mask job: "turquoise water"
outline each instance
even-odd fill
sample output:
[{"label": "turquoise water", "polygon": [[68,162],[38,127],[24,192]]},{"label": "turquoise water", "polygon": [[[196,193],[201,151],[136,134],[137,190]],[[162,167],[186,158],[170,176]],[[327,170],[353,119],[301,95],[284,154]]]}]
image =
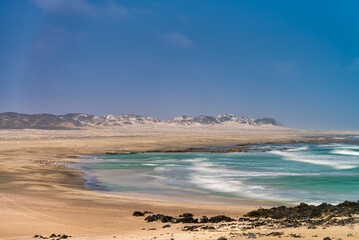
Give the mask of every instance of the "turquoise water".
[{"label": "turquoise water", "polygon": [[[274,151],[266,152],[226,153],[146,153],[126,155],[117,155],[99,156],[83,161],[72,166],[87,173],[87,179],[86,186],[91,189],[120,192],[142,193],[156,195],[168,195],[186,198],[190,196],[194,196],[204,199],[214,197],[218,199],[227,199],[243,201],[270,201],[290,203],[304,202],[318,204],[323,202],[338,203],[346,200],[355,201],[359,200],[359,144],[308,144],[274,145],[256,146],[266,148],[270,148]],[[291,148],[284,151],[276,149],[284,147]]]}]

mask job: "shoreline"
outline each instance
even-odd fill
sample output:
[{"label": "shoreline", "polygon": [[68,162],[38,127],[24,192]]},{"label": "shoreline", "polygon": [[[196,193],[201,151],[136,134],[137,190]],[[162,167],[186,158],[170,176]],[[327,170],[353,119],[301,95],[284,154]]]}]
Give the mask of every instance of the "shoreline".
[{"label": "shoreline", "polygon": [[[281,201],[259,200],[255,201],[254,199],[237,199],[234,197],[209,195],[207,196],[197,196],[188,194],[186,195],[177,195],[165,194],[149,193],[137,192],[123,191],[123,192],[112,190],[106,189],[106,186],[100,185],[98,181],[97,176],[92,175],[79,167],[77,169],[74,165],[81,163],[87,160],[99,162],[104,160],[97,159],[95,154],[95,156],[79,156],[80,162],[66,163],[64,166],[67,168],[77,171],[81,174],[80,178],[84,180],[83,187],[87,190],[96,192],[102,194],[107,194],[115,196],[131,198],[132,199],[139,199],[147,201],[157,200],[166,202],[186,204],[194,203],[195,204],[205,204],[218,205],[231,206],[264,207],[270,207],[283,205],[290,206],[294,204],[292,204]],[[130,154],[141,154],[142,152],[132,153]],[[156,153],[154,152],[144,152],[147,153]],[[100,156],[106,156],[104,155],[97,155]],[[168,153],[167,151],[162,153]],[[172,152],[175,153],[180,153],[178,152]]]},{"label": "shoreline", "polygon": [[[211,216],[224,214],[234,218],[238,218],[249,211],[257,209],[260,205],[251,206],[217,205],[194,203],[189,204],[173,201],[150,200],[120,196],[113,196],[88,190],[83,187],[82,173],[71,169],[63,168],[61,164],[80,161],[74,156],[85,155],[96,155],[121,149],[122,152],[136,151],[169,150],[180,147],[183,149],[194,146],[198,147],[227,146],[235,144],[252,142],[270,138],[287,139],[293,139],[292,130],[286,136],[282,131],[273,136],[272,132],[267,133],[257,132],[221,134],[206,132],[205,136],[201,131],[180,135],[176,133],[163,133],[159,136],[155,134],[123,133],[120,137],[106,136],[75,138],[69,133],[69,137],[59,139],[50,137],[47,131],[31,131],[31,135],[21,136],[21,131],[7,131],[6,136],[0,131],[1,150],[0,159],[0,222],[7,223],[0,226],[0,238],[7,239],[27,239],[36,234],[47,235],[54,233],[61,233],[71,235],[73,239],[84,239],[91,235],[95,239],[105,239],[113,233],[117,238],[136,239],[149,239],[156,236],[160,239],[165,236],[168,232],[178,239],[192,239],[192,233],[173,228],[162,230],[162,223],[147,223],[132,216],[133,211],[142,211],[149,210],[155,213],[165,213],[169,215],[178,215],[184,212],[191,212],[197,216],[207,215]],[[198,239],[205,239],[218,237],[231,230],[215,232],[201,232],[197,234]],[[298,132],[298,140],[304,135],[310,134]],[[153,231],[141,230],[143,228],[147,229],[154,228],[158,229]],[[88,135],[100,133],[87,133],[81,132],[80,134]],[[111,134],[120,134],[116,132]]]},{"label": "shoreline", "polygon": [[[171,153],[176,154],[199,153],[219,154],[226,153],[258,152],[283,151],[291,151],[296,148],[295,145],[300,144],[318,144],[359,143],[357,136],[348,135],[346,139],[334,137],[324,139],[320,138],[311,138],[308,140],[296,140],[255,144],[246,144],[231,146],[226,146],[207,148],[190,148],[186,150],[174,151],[161,151],[155,150],[153,151],[124,153],[116,154],[112,153],[94,156],[79,156],[80,162],[66,164],[67,167],[80,171],[84,175],[81,177],[85,180],[84,187],[89,190],[115,195],[132,197],[150,200],[163,200],[187,203],[200,203],[231,205],[246,205],[251,206],[256,205],[260,205],[264,207],[278,206],[282,205],[286,206],[290,206],[301,203],[299,201],[279,200],[271,199],[259,199],[231,196],[224,194],[208,193],[200,194],[197,190],[191,189],[178,194],[167,192],[162,193],[158,192],[149,192],[125,190],[117,190],[112,188],[101,182],[96,172],[87,170],[87,166],[96,163],[106,162],[107,159],[112,156],[123,155],[150,154],[166,154]],[[314,205],[322,203],[315,203],[305,202]],[[125,170],[124,174],[128,173]]]}]

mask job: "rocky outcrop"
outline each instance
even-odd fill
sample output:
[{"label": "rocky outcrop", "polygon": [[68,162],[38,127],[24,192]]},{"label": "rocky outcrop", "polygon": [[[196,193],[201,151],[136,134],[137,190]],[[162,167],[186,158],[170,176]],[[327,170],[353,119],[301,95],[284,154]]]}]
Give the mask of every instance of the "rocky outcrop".
[{"label": "rocky outcrop", "polygon": [[263,118],[259,119],[255,119],[254,121],[256,124],[263,125],[269,125],[278,126],[282,126],[279,122],[272,118]]},{"label": "rocky outcrop", "polygon": [[275,207],[268,209],[260,209],[250,212],[245,215],[247,217],[265,218],[280,219],[308,219],[328,217],[350,217],[355,214],[359,214],[359,202],[352,202],[346,201],[337,205],[333,205],[325,203],[323,203],[317,206],[303,203],[295,207],[287,207],[285,206]]},{"label": "rocky outcrop", "polygon": [[27,128],[46,129],[74,129],[79,128],[83,126],[79,121],[77,121],[66,115],[57,116],[50,114],[30,114],[8,113],[0,113],[0,128],[5,129],[23,129]]},{"label": "rocky outcrop", "polygon": [[171,123],[175,123],[180,124],[187,125],[198,124],[196,125],[205,124],[220,124],[229,123],[229,122],[247,125],[260,126],[264,125],[283,126],[279,122],[272,118],[262,118],[258,119],[245,117],[242,117],[231,114],[222,114],[214,117],[210,116],[206,116],[202,115],[195,117],[186,116],[176,117],[166,121],[166,122]]},{"label": "rocky outcrop", "polygon": [[201,115],[196,117],[185,116],[173,118],[167,121],[169,123],[177,123],[189,125],[196,124],[216,124],[221,123],[214,117]]}]

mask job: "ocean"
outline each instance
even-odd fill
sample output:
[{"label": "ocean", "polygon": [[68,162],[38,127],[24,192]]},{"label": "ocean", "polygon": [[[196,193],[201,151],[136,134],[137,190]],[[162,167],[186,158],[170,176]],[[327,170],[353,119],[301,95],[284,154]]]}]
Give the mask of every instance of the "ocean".
[{"label": "ocean", "polygon": [[[195,199],[205,201],[225,202],[230,201],[262,203],[295,204],[302,202],[317,204],[324,202],[335,204],[346,200],[353,201],[359,201],[359,143],[342,143],[308,144],[299,143],[297,144],[287,144],[255,145],[257,149],[272,149],[261,153],[261,151],[230,153],[195,152],[177,153],[145,153],[95,156],[88,157],[79,163],[72,163],[71,167],[85,172],[86,181],[85,186],[90,189],[121,194],[136,194],[161,198],[165,196],[185,200]],[[279,150],[287,147],[289,150]]]}]

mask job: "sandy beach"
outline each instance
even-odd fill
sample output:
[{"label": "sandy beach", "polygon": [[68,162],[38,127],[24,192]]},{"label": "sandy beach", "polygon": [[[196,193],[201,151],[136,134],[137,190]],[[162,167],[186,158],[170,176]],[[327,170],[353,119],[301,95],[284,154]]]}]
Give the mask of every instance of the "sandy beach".
[{"label": "sandy beach", "polygon": [[0,3],[0,239],[22,240],[47,239],[100,240],[115,239],[138,240],[242,240],[246,239],[273,240],[311,239],[316,240],[359,240],[359,112],[356,107],[359,102],[359,14],[359,1],[226,1],[186,0],[176,1],[156,0],[138,1],[104,0],[8,0]]},{"label": "sandy beach", "polygon": [[[178,239],[216,239],[223,236],[229,239],[245,239],[246,237],[235,234],[242,230],[226,227],[217,230],[181,231],[185,223],[171,224],[171,228],[161,228],[165,224],[160,222],[146,223],[142,217],[135,217],[131,214],[137,210],[176,216],[187,211],[198,217],[205,216],[225,215],[237,219],[247,212],[264,206],[247,203],[232,205],[211,204],[198,202],[174,201],[155,199],[138,198],[88,190],[83,187],[82,173],[62,166],[66,163],[81,161],[79,156],[146,151],[184,150],[189,148],[221,146],[240,144],[312,139],[322,136],[337,134],[347,134],[351,132],[330,132],[295,130],[284,128],[247,128],[237,129],[221,127],[212,128],[188,127],[166,129],[161,127],[153,128],[149,127],[145,128],[127,127],[128,128],[84,130],[0,130],[0,239],[30,239],[36,234],[48,237],[52,234],[66,234],[75,239]],[[289,234],[299,234],[307,239],[322,239],[327,236],[345,239],[359,239],[359,227],[355,226],[333,227],[312,229],[302,228],[292,228],[276,230],[266,229],[245,231],[256,233],[284,232],[280,239],[294,239]],[[279,238],[263,236],[259,239],[274,239]]]}]

